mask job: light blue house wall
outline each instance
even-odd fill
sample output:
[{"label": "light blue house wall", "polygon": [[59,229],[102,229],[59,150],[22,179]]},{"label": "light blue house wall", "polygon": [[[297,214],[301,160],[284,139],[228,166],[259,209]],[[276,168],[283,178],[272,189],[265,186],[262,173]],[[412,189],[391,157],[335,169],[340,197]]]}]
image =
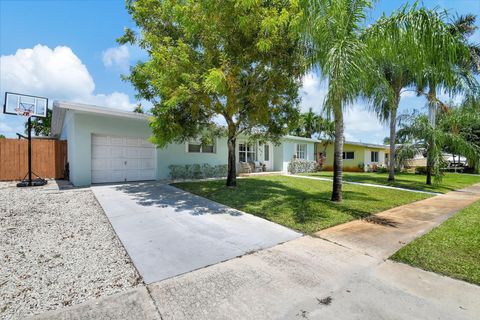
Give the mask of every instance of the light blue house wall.
[{"label": "light blue house wall", "polygon": [[207,163],[211,165],[223,165],[227,164],[228,153],[227,146],[227,138],[217,138],[216,145],[216,153],[188,153],[186,144],[171,144],[163,149],[157,149],[157,179],[168,179],[170,171],[168,167],[171,165],[201,164]]},{"label": "light blue house wall", "polygon": [[[150,138],[151,132],[147,118],[133,118],[73,110],[67,110],[62,123],[59,138],[67,140],[68,161],[70,170],[70,181],[77,186],[86,186],[91,184],[92,135],[97,134],[115,136],[125,136],[146,139]],[[172,144],[163,149],[156,149],[156,179],[168,179],[170,171],[168,167],[172,165],[199,164],[207,163],[213,165],[227,164],[228,155],[226,138],[220,136],[216,141],[216,152],[212,154],[206,153],[188,153],[186,144]],[[314,160],[314,146],[315,142],[309,139],[292,137],[281,139],[280,145],[272,145],[273,165],[270,170],[287,172],[288,164],[296,153],[296,143],[302,143],[307,144],[307,159]],[[236,155],[238,158],[238,143],[237,145]],[[260,163],[264,157],[259,156]]]},{"label": "light blue house wall", "polygon": [[67,113],[66,119],[71,114],[73,119],[69,121],[68,125],[66,121],[68,135],[67,142],[69,146],[67,151],[70,170],[70,181],[77,186],[91,185],[91,141],[92,134],[100,134],[137,137],[146,139],[152,134],[146,120],[122,118],[116,118],[102,115],[73,112],[71,111]]},{"label": "light blue house wall", "polygon": [[306,144],[307,148],[306,160],[315,160],[314,153],[314,147],[315,143],[311,141],[301,140],[300,137],[297,141],[297,139],[284,138],[282,141],[282,151],[283,151],[278,164],[279,171],[287,172],[288,167],[288,163],[293,159],[297,149],[297,144]]}]

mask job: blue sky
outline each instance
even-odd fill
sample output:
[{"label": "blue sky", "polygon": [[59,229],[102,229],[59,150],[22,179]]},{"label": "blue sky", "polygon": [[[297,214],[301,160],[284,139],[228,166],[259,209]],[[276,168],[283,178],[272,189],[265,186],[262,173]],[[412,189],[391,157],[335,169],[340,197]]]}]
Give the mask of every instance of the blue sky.
[{"label": "blue sky", "polygon": [[[147,56],[137,48],[119,47],[114,40],[122,34],[124,27],[135,27],[126,10],[122,0],[52,0],[48,1],[0,0],[0,91],[3,104],[3,92],[11,91],[44,96],[51,98],[88,103],[129,110],[136,104],[135,92],[131,85],[120,80],[120,74],[128,72],[128,66]],[[374,115],[370,114],[361,103],[350,108],[346,117],[346,140],[380,143],[387,134],[385,126],[377,121]],[[301,94],[303,98],[301,108],[306,110],[310,107],[319,112],[324,92],[321,81],[314,75],[309,75],[305,79]],[[423,1],[427,7],[438,7],[462,14],[469,13],[480,15],[480,0],[451,0],[435,1]],[[0,134],[13,137],[16,132],[22,132],[24,118],[0,114]],[[383,0],[377,2],[374,9],[368,15],[371,23],[384,12],[388,14],[406,2],[400,1]],[[411,96],[404,96],[401,103],[401,110],[417,108],[424,109],[424,99]],[[476,42],[480,42],[480,31],[471,38]]]}]

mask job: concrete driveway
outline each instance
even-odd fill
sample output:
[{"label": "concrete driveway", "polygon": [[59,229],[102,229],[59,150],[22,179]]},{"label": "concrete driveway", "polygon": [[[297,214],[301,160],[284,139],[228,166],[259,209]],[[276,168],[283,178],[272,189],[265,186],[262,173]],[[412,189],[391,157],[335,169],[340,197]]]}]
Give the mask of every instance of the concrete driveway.
[{"label": "concrete driveway", "polygon": [[244,213],[159,182],[144,182],[115,185],[99,185],[91,188],[132,260],[147,284],[165,279],[239,256],[252,251],[271,247],[277,244],[300,237],[301,234],[284,227],[249,214]]}]

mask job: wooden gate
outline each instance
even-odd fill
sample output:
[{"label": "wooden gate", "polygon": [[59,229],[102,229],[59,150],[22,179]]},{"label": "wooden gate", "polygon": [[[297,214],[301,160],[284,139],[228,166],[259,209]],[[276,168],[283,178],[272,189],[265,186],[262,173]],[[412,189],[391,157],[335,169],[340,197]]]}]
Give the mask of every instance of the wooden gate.
[{"label": "wooden gate", "polygon": [[[65,177],[65,169],[67,161],[67,141],[63,140],[41,139],[32,139],[32,172],[43,178],[48,178],[61,179]],[[23,139],[22,140],[14,139],[0,139],[0,180],[20,180],[24,178],[28,171],[28,141]]]}]

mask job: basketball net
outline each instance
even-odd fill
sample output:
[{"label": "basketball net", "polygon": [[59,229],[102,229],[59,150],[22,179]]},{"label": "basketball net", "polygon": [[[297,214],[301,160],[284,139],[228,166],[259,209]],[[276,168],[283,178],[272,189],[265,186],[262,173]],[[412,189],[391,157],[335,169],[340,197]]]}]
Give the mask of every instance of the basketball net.
[{"label": "basketball net", "polygon": [[16,108],[15,109],[15,110],[17,114],[18,115],[27,117],[27,118],[31,116],[31,110],[25,109],[18,107]]}]

